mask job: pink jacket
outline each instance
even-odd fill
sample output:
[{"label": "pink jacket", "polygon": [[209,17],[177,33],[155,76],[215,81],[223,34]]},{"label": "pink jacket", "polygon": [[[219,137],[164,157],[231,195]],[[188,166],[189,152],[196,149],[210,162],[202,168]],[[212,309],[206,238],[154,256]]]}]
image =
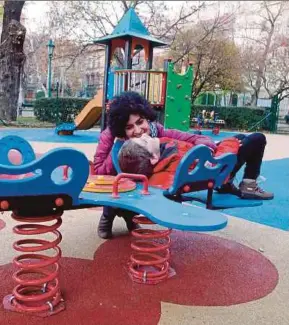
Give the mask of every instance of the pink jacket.
[{"label": "pink jacket", "polygon": [[[94,172],[98,175],[116,175],[116,172],[114,168],[111,155],[111,151],[114,143],[114,139],[108,127],[101,133],[97,149],[94,158]],[[176,130],[170,129],[165,129],[161,124],[157,123],[156,125],[157,129],[157,138],[165,137],[188,142],[194,144],[194,145],[203,144],[215,150],[216,146],[214,142],[210,137],[188,133]]]}]

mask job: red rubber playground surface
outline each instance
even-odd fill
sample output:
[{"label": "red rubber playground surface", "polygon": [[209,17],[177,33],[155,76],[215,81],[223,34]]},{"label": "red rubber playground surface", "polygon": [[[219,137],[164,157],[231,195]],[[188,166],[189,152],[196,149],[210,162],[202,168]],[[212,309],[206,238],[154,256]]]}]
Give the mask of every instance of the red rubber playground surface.
[{"label": "red rubber playground surface", "polygon": [[[259,299],[271,293],[278,283],[278,273],[274,265],[260,253],[238,243],[217,237],[204,234],[194,234],[175,231],[172,235],[172,249],[171,266],[176,270],[176,275],[161,284],[155,285],[146,285],[133,283],[127,273],[125,266],[130,255],[130,236],[124,236],[104,243],[96,250],[93,261],[76,258],[62,258],[60,279],[63,296],[66,302],[66,310],[44,319],[5,311],[1,305],[0,314],[1,324],[20,324],[25,325],[52,324],[84,324],[88,325],[99,324],[111,325],[158,324],[161,312],[161,301],[186,306],[227,306],[241,304]],[[0,267],[1,282],[0,287],[1,295],[9,294],[14,285],[11,275],[13,270],[11,263]],[[117,246],[117,254],[114,252]]]}]

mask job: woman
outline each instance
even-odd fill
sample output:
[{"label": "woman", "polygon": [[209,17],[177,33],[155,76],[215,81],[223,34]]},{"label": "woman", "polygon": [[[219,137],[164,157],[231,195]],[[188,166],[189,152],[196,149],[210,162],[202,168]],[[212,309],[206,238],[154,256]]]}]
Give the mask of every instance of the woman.
[{"label": "woman", "polygon": [[[145,133],[151,136],[160,138],[165,137],[188,142],[194,145],[202,144],[208,146],[214,153],[217,147],[213,140],[209,137],[183,132],[176,130],[165,130],[162,125],[156,122],[156,114],[147,100],[138,93],[130,92],[125,92],[119,96],[115,97],[110,106],[108,117],[108,127],[101,134],[99,142],[94,159],[94,170],[97,175],[115,175],[116,173],[112,163],[111,151],[116,138],[130,139],[135,137],[139,138]],[[239,140],[241,144],[237,157],[237,163],[230,176],[230,180],[220,188],[217,189],[219,193],[229,194],[256,199],[271,199],[274,197],[273,193],[266,192],[259,187],[256,180],[260,174],[261,165],[266,144],[266,138],[264,134],[260,133],[253,133],[247,136],[242,134],[236,136]],[[125,219],[128,230],[132,230],[135,226],[132,220],[134,213],[126,210],[104,207],[98,228],[98,235],[102,238],[111,238],[113,221],[116,215],[121,216]],[[245,168],[243,178],[237,189],[233,182],[236,174],[245,163]]]},{"label": "woman", "polygon": [[[203,144],[209,147],[214,151],[216,149],[216,145],[212,139],[205,136],[182,132],[177,130],[165,130],[161,124],[155,122],[157,115],[147,100],[138,93],[130,92],[125,92],[119,96],[115,97],[111,103],[108,113],[108,127],[101,133],[94,159],[94,170],[97,175],[117,175],[113,165],[111,151],[116,138],[122,138],[127,139],[140,136],[145,133],[153,137],[166,137],[189,142],[195,145]],[[102,238],[106,239],[112,237],[112,229],[113,221],[116,215],[121,216],[125,219],[128,230],[131,231],[135,226],[131,218],[136,214],[129,211],[107,207],[104,207],[98,228],[98,235]]]}]

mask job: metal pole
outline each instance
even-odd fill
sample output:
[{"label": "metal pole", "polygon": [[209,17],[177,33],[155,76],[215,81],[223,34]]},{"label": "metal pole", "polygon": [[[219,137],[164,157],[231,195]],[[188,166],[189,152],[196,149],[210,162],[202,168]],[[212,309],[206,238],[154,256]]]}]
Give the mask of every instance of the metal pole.
[{"label": "metal pole", "polygon": [[47,46],[48,48],[48,68],[47,85],[47,93],[49,98],[51,97],[51,93],[52,71],[52,59],[55,45],[54,44],[52,40],[50,39],[48,42]]},{"label": "metal pole", "polygon": [[56,85],[56,92],[57,104],[57,108],[56,115],[57,113],[56,118],[56,125],[60,124],[59,123],[59,100],[58,102],[59,94],[59,83],[57,80]]},{"label": "metal pole", "polygon": [[52,76],[51,72],[52,64],[52,55],[48,55],[48,96],[50,99],[51,95],[51,82]]},{"label": "metal pole", "polygon": [[106,44],[105,57],[104,75],[103,92],[102,108],[101,125],[101,131],[103,131],[106,127],[107,122],[106,103],[108,102],[106,102],[108,90],[108,80],[110,67],[111,55],[111,44],[110,42],[107,46]]}]

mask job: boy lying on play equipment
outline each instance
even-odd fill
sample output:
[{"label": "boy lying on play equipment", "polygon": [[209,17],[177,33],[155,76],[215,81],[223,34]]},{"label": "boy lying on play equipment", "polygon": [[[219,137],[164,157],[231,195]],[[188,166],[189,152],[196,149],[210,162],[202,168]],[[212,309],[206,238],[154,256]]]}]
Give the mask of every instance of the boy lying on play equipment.
[{"label": "boy lying on play equipment", "polygon": [[[139,138],[128,139],[122,146],[118,155],[121,171],[126,173],[141,174],[146,175],[149,179],[149,185],[168,189],[172,184],[176,170],[182,158],[188,151],[195,146],[190,143],[165,137],[161,138],[153,138],[146,134],[144,134]],[[228,138],[220,143],[214,156],[219,156],[225,153],[232,153],[237,154],[240,144],[238,139],[234,138]],[[194,164],[190,167],[194,168]]]},{"label": "boy lying on play equipment", "polygon": [[[163,189],[167,189],[172,185],[176,169],[181,159],[193,146],[192,144],[182,141],[166,138],[153,138],[146,134],[144,134],[139,138],[133,138],[126,141],[120,150],[118,155],[120,168],[122,172],[146,175],[149,179],[149,184],[152,186],[162,187]],[[223,140],[219,143],[213,156],[217,157],[223,154],[228,153],[238,154],[240,146],[240,140],[234,136]],[[247,189],[249,183],[253,181],[251,180],[244,179],[240,186],[239,196],[243,198],[265,199],[264,196],[258,196],[255,191],[253,192]],[[270,193],[268,193],[266,199],[272,198]]]}]

